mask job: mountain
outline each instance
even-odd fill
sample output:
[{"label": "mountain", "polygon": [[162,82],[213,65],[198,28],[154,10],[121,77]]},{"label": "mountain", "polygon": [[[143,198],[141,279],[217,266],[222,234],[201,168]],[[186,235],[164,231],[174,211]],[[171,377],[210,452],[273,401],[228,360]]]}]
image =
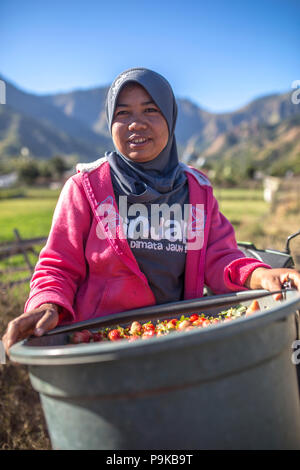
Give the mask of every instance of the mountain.
[{"label": "mountain", "polygon": [[78,155],[82,161],[89,161],[94,159],[95,155],[95,147],[85,141],[76,139],[54,127],[46,120],[38,120],[29,116],[14,110],[9,105],[0,106],[0,158],[18,156],[22,148],[30,149],[30,154],[35,157],[50,158],[55,155]]},{"label": "mountain", "polygon": [[[292,116],[300,114],[300,106],[292,103],[290,93],[274,94],[258,98],[235,112],[215,114],[207,111],[187,99],[177,99],[178,107],[178,119],[176,129],[176,137],[180,155],[188,161],[190,153],[196,153],[200,155],[212,146],[217,139],[228,134],[227,143],[234,132],[239,128],[252,127],[259,124],[275,125]],[[57,107],[65,114],[86,124],[95,132],[100,135],[109,137],[106,121],[104,108],[106,95],[108,87],[79,90],[68,93],[43,96],[44,100],[52,105]]]},{"label": "mountain", "polygon": [[[232,131],[237,128],[241,128],[258,124],[275,125],[288,118],[300,114],[300,105],[293,104],[291,100],[291,93],[274,94],[258,98],[235,112],[215,114],[204,112],[196,106],[187,101],[184,102],[185,107],[181,109],[182,113],[182,118],[181,127],[185,127],[185,115],[190,112],[190,119],[193,123],[192,134],[186,141],[186,145],[192,145],[194,149],[200,152],[207,148],[220,136]],[[184,136],[189,134],[187,129]]]},{"label": "mountain", "polygon": [[[57,107],[48,102],[43,97],[22,91],[0,76],[6,82],[6,105],[0,105],[2,126],[0,131],[4,140],[14,141],[14,146],[9,146],[10,151],[6,156],[11,156],[16,149],[19,153],[21,147],[28,147],[31,155],[35,157],[46,158],[50,157],[53,153],[68,154],[75,154],[79,155],[81,160],[88,161],[98,155],[102,154],[111,146],[110,139],[106,136],[97,134],[85,123],[77,119],[67,115]],[[6,132],[4,130],[4,122],[11,122],[11,127],[5,126]],[[28,135],[24,135],[24,128],[27,128]],[[6,154],[0,151],[0,156],[4,157]],[[15,119],[11,117],[15,112]],[[20,117],[17,119],[16,114]]]},{"label": "mountain", "polygon": [[62,93],[51,95],[45,95],[41,97],[44,101],[59,109],[65,115],[82,123],[97,134],[105,136],[109,138],[110,137],[107,126],[105,114],[105,100],[108,89],[108,87],[100,87],[91,89],[74,91],[67,93]]},{"label": "mountain", "polygon": [[[96,159],[106,151],[112,149],[112,144],[107,127],[104,106],[108,86],[55,94],[37,95],[23,91],[3,78],[6,83],[7,105],[0,105],[0,158],[19,154],[21,147],[26,146],[34,157],[48,158],[56,154],[66,155],[75,154],[82,162]],[[197,155],[202,161],[224,159],[229,161],[233,159],[248,160],[271,162],[285,158],[289,154],[291,161],[299,159],[299,128],[300,104],[292,104],[290,92],[259,97],[238,110],[228,113],[212,113],[203,109],[187,98],[178,98],[178,119],[176,129],[176,136],[180,158],[188,162]]]},{"label": "mountain", "polygon": [[257,122],[246,123],[235,127],[231,130],[218,136],[206,149],[196,156],[204,161],[212,163],[219,162],[233,168],[237,171],[238,167],[250,167],[271,173],[291,169],[300,174],[300,113],[289,117],[275,124],[264,124]]}]

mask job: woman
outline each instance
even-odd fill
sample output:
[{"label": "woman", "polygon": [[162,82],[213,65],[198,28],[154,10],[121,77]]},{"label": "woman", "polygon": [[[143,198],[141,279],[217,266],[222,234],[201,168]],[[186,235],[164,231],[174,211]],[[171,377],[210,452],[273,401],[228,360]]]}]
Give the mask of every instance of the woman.
[{"label": "woman", "polygon": [[177,115],[176,102],[170,85],[161,75],[143,68],[135,68],[124,72],[116,78],[108,92],[106,106],[107,121],[116,151],[106,153],[104,158],[86,165],[78,165],[76,174],[66,182],[56,207],[47,244],[42,250],[31,281],[31,290],[22,315],[10,322],[3,339],[6,352],[17,341],[32,334],[39,336],[60,324],[78,321],[140,307],[202,296],[204,284],[208,285],[216,294],[247,289],[259,289],[278,290],[288,278],[300,291],[300,274],[292,269],[274,269],[254,259],[246,258],[237,246],[232,226],[220,212],[209,181],[201,172],[179,163],[174,132]]}]

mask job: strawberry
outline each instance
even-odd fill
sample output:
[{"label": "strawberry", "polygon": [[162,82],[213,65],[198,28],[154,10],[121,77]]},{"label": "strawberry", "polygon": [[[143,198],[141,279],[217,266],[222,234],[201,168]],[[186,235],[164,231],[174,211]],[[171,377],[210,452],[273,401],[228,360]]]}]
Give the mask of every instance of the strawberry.
[{"label": "strawberry", "polygon": [[192,314],[189,319],[191,323],[192,322],[193,324],[193,322],[198,320],[199,319],[199,315],[197,314]]},{"label": "strawberry", "polygon": [[90,331],[86,330],[81,330],[83,331],[77,331],[72,334],[70,338],[71,343],[75,344],[84,343],[89,343],[93,335]]},{"label": "strawberry", "polygon": [[260,308],[259,304],[257,300],[254,300],[247,309],[245,315],[245,316],[249,316],[256,312],[260,310]]},{"label": "strawberry", "polygon": [[137,321],[133,321],[135,322],[132,322],[130,329],[130,334],[134,335],[137,334],[141,334],[142,330],[142,325]]},{"label": "strawberry", "polygon": [[125,329],[123,327],[119,326],[117,328],[119,332],[121,337],[123,338],[125,333]]},{"label": "strawberry", "polygon": [[83,339],[84,337],[81,332],[78,331],[77,333],[77,331],[73,333],[70,337],[70,342],[73,344],[78,344],[83,342]]},{"label": "strawberry", "polygon": [[151,323],[147,323],[143,325],[144,332],[145,331],[155,331],[155,326]]},{"label": "strawberry", "polygon": [[199,327],[203,326],[203,322],[206,320],[202,317],[199,317],[197,320],[193,321],[192,325],[194,326],[198,326]]},{"label": "strawberry", "polygon": [[187,328],[187,327],[191,326],[191,322],[188,320],[185,320],[181,321],[178,325],[178,330],[182,330]]},{"label": "strawberry", "polygon": [[92,338],[94,342],[99,342],[103,340],[103,335],[101,333],[97,332],[98,333],[93,333],[93,337]]},{"label": "strawberry", "polygon": [[176,326],[177,320],[171,320],[167,322],[166,327],[168,329],[176,329]]},{"label": "strawberry", "polygon": [[93,334],[88,330],[86,329],[81,331],[82,337],[82,342],[87,343],[89,343],[91,339],[93,336]]},{"label": "strawberry", "polygon": [[148,339],[152,337],[156,336],[156,334],[154,330],[148,330],[144,332],[142,336],[142,339]]},{"label": "strawberry", "polygon": [[108,334],[108,336],[109,340],[114,341],[121,340],[122,338],[121,334],[119,330],[120,329],[115,329],[111,330]]}]

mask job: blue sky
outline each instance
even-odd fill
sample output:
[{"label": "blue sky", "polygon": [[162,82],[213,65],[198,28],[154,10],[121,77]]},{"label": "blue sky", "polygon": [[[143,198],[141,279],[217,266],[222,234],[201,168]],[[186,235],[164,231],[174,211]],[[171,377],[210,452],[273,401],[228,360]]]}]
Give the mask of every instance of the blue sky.
[{"label": "blue sky", "polygon": [[66,91],[109,84],[118,73],[133,66],[145,66],[159,72],[169,80],[177,97],[188,97],[205,109],[216,112],[230,111],[242,106],[255,97],[275,92],[289,91],[294,80],[300,80],[300,2],[292,0],[213,1],[167,0],[129,0],[67,1],[0,0],[0,73],[24,90],[39,93]]}]

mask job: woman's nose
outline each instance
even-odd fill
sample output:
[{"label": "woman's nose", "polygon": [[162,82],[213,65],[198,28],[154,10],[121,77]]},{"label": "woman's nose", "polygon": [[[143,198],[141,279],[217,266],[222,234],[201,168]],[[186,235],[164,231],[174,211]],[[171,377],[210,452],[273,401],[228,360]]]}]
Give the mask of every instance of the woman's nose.
[{"label": "woman's nose", "polygon": [[147,128],[147,124],[141,119],[135,118],[129,123],[128,128],[130,131],[137,130],[143,130]]}]

